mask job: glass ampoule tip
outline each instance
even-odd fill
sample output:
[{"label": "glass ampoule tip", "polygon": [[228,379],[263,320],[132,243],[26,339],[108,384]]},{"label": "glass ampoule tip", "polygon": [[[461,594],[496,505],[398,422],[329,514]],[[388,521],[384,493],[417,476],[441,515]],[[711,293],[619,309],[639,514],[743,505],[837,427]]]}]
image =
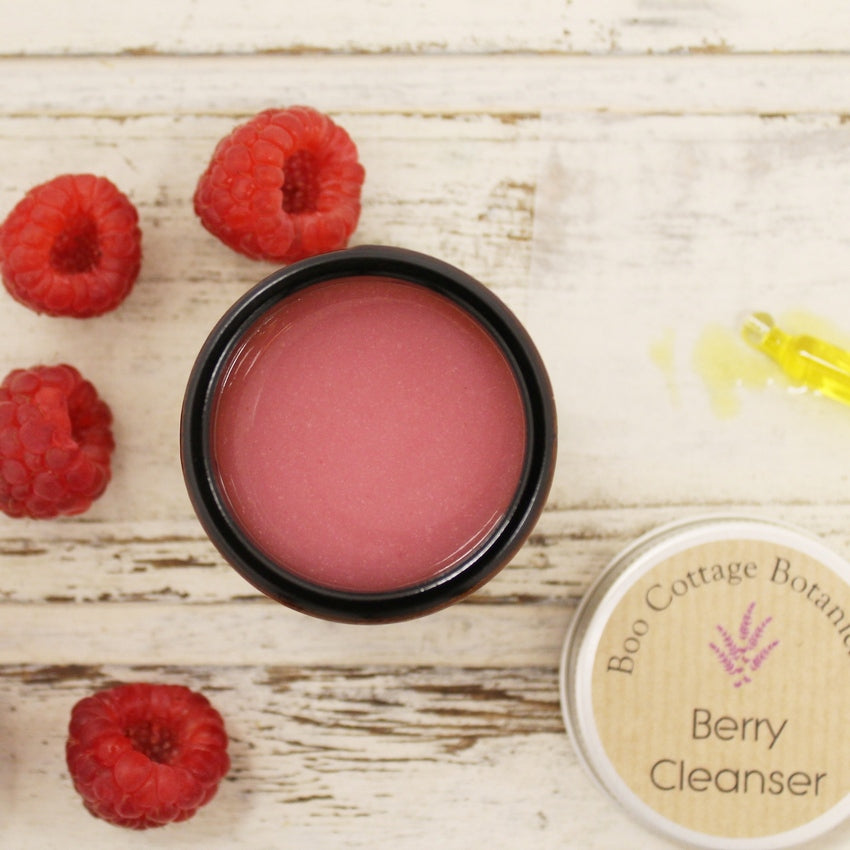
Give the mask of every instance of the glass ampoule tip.
[{"label": "glass ampoule tip", "polygon": [[741,323],[741,333],[744,340],[749,344],[755,348],[760,349],[765,341],[768,335],[775,326],[773,319],[768,313],[762,312],[752,312],[745,315]]}]

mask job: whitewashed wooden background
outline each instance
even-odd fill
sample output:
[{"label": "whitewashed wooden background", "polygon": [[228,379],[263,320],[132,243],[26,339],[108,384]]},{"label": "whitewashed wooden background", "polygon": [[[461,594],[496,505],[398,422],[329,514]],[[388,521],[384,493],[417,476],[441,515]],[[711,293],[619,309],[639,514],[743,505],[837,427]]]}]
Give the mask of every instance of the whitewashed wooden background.
[{"label": "whitewashed wooden background", "polygon": [[[802,524],[850,557],[850,409],[773,384],[739,391],[738,410],[713,408],[695,352],[707,328],[732,327],[740,310],[755,306],[850,334],[850,6],[843,0],[351,0],[154,0],[128,4],[105,0],[0,0],[0,218],[30,186],[64,172],[91,171],[108,176],[137,203],[144,233],[143,271],[131,298],[110,316],[82,322],[36,316],[7,298],[0,309],[0,369],[69,361],[94,382],[117,416],[114,479],[104,497],[81,519],[46,522],[0,520],[0,846],[14,850],[131,847],[278,848],[668,848],[629,821],[589,783],[562,729],[556,671],[561,642],[578,600],[605,563],[634,536],[663,521],[715,509],[741,510]],[[356,139],[367,172],[362,220],[353,242],[395,244],[435,254],[484,280],[526,319],[551,367],[560,407],[562,451],[550,506],[516,562],[469,601],[420,621],[384,627],[342,626],[300,616],[262,598],[222,562],[200,531],[183,488],[176,445],[182,388],[198,347],[220,313],[271,268],[233,254],[201,229],[190,207],[194,185],[218,138],[263,107],[307,103],[332,114]],[[87,816],[70,785],[62,751],[72,703],[95,687],[138,679],[181,682],[208,693],[227,719],[234,768],[215,801],[187,824],[130,835]],[[848,826],[817,845],[837,849],[850,842]]]}]

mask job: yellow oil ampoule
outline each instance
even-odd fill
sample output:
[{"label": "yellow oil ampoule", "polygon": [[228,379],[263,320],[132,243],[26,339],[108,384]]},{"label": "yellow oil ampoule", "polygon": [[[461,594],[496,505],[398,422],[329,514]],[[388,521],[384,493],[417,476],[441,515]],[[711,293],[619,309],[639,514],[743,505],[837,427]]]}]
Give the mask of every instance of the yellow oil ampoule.
[{"label": "yellow oil ampoule", "polygon": [[776,327],[770,315],[763,313],[752,313],[743,321],[742,336],[747,343],[775,360],[793,382],[850,405],[850,352],[814,336],[789,334]]}]

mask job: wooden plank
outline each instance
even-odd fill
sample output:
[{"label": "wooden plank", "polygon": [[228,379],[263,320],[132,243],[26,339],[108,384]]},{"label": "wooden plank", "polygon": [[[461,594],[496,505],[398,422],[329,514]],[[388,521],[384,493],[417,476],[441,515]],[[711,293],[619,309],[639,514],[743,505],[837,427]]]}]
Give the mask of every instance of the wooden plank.
[{"label": "wooden plank", "polygon": [[[143,56],[4,59],[2,110],[6,117],[31,117],[43,122],[36,129],[39,152],[59,151],[57,132],[68,118],[108,118],[131,125],[139,117],[158,116],[171,120],[178,136],[192,136],[195,121],[215,117],[237,122],[266,107],[305,103],[330,112],[344,123],[354,114],[407,114],[431,119],[415,126],[416,132],[459,140],[474,136],[481,113],[500,118],[508,134],[513,124],[532,121],[541,114],[583,113],[628,114],[754,114],[772,117],[825,113],[850,116],[850,93],[846,84],[849,58],[842,55],[770,56],[569,56],[533,54],[498,56],[290,56],[198,57]],[[397,126],[392,137],[402,141],[412,136]],[[98,132],[90,131],[92,141],[109,132],[105,123]]]},{"label": "wooden plank", "polygon": [[21,14],[9,0],[0,45],[2,55],[228,54],[267,53],[294,55],[306,53],[389,54],[436,53],[506,53],[510,52],[624,54],[688,54],[846,52],[850,14],[842,0],[815,0],[803,6],[792,1],[751,0],[747,3],[685,2],[678,0],[505,0],[497,4],[482,0],[407,2],[402,10],[385,0],[367,0],[353,5],[320,0],[305,6],[260,0],[237,4],[213,0],[156,0],[121,10],[108,0],[93,0],[72,4],[57,0],[36,0],[29,15]]},{"label": "wooden plank", "polygon": [[70,603],[3,605],[4,628],[9,630],[0,647],[0,663],[168,665],[206,665],[273,664],[320,665],[407,664],[473,666],[479,665],[556,666],[569,618],[567,604],[486,606],[473,604],[459,605],[411,622],[385,625],[356,626],[326,622],[296,613],[263,598],[251,603],[194,605],[171,601],[155,605],[127,603],[81,605]]}]

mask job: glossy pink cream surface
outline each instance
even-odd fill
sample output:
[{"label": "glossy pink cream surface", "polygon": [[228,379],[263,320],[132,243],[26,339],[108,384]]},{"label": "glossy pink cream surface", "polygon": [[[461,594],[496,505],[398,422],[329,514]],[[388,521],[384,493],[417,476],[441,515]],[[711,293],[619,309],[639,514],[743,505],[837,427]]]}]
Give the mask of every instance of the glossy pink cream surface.
[{"label": "glossy pink cream surface", "polygon": [[526,421],[516,379],[502,351],[478,322],[449,299],[422,286],[384,277],[350,277],[319,283],[285,298],[249,329],[230,362],[216,394],[211,441],[219,483],[234,517],[254,543],[287,571],[331,589],[364,592],[397,590],[435,577],[469,555],[504,517],[519,484],[525,451]]}]

